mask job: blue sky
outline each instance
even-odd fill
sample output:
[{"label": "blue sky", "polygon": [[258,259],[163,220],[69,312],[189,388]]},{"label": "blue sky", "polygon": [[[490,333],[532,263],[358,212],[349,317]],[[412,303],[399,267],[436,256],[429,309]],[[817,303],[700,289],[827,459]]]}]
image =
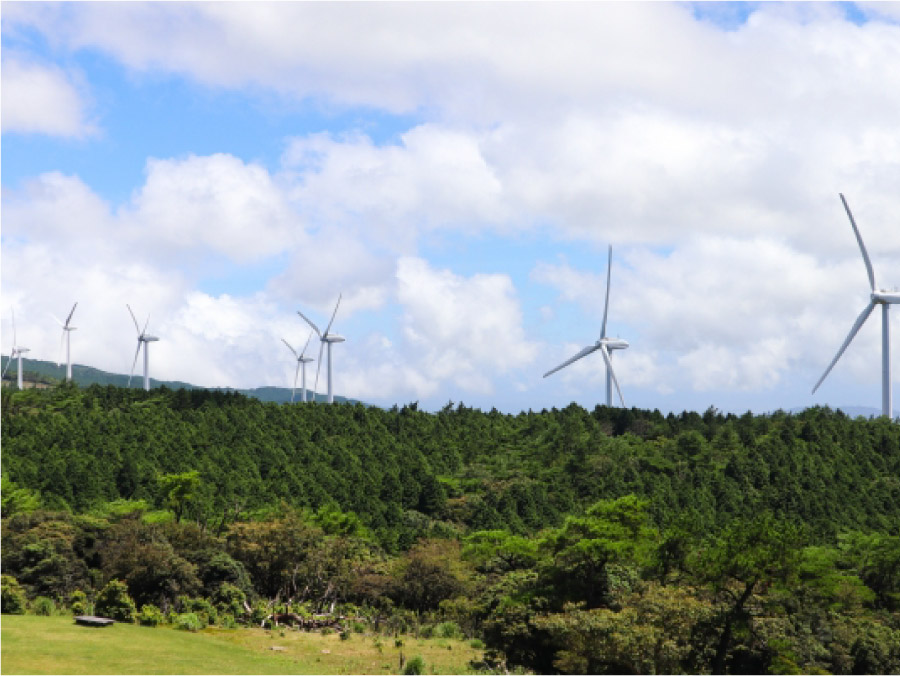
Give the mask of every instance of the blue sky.
[{"label": "blue sky", "polygon": [[808,394],[868,299],[865,271],[837,193],[846,193],[870,250],[880,286],[900,285],[900,11],[895,3],[578,3],[572,4],[410,3],[4,3],[2,7],[2,350],[10,350],[10,310],[15,309],[20,340],[38,358],[57,359],[60,336],[53,320],[78,300],[73,360],[120,373],[132,367],[134,330],[124,305],[129,302],[163,340],[153,345],[152,376],[201,384],[248,387],[289,384],[294,366],[280,339],[302,344],[308,333],[295,310],[325,323],[340,292],[344,297],[334,328],[349,339],[335,348],[335,390],[382,406],[413,401],[433,410],[450,400],[507,411],[603,402],[605,369],[596,354],[545,380],[540,375],[599,337],[609,244],[614,247],[609,329],[631,343],[614,361],[627,404],[664,410],[769,410],[822,403],[877,406],[880,401],[880,318],[873,316],[815,397]]}]

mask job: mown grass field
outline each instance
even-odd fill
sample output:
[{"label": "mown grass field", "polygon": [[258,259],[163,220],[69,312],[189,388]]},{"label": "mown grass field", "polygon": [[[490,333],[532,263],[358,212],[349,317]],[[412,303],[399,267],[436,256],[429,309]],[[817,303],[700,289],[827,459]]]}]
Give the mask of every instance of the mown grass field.
[{"label": "mown grass field", "polygon": [[373,635],[353,634],[345,641],[335,633],[326,635],[291,630],[236,629],[232,630],[210,628],[193,634],[168,627],[147,628],[135,625],[117,624],[107,628],[92,628],[75,625],[71,617],[48,617],[3,615],[0,627],[2,654],[1,674],[400,674],[400,653],[408,660],[420,654],[425,662],[425,673],[434,674],[474,673],[469,661],[481,657],[482,650],[472,649],[466,640],[402,638],[404,646],[396,647],[393,638],[380,637],[380,648]]}]

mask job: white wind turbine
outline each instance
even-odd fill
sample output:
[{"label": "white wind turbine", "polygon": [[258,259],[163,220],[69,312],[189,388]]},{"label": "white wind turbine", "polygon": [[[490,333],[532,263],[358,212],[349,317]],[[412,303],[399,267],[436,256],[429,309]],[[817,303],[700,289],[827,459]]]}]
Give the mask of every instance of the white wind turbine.
[{"label": "white wind turbine", "polygon": [[17,345],[16,328],[14,313],[15,312],[11,310],[12,317],[13,337],[13,344],[8,361],[0,379],[5,376],[7,370],[14,359],[18,359],[18,364],[17,385],[19,390],[23,390],[23,370],[22,355],[31,349]]},{"label": "white wind turbine", "polygon": [[297,384],[298,374],[302,373],[301,402],[307,402],[307,397],[306,376],[305,369],[306,363],[313,361],[312,357],[306,357],[305,353],[311,339],[313,333],[311,332],[305,345],[302,351],[298,354],[296,350],[282,337],[282,341],[294,355],[297,362],[297,366],[294,379],[291,400],[293,404]]},{"label": "white wind turbine", "polygon": [[574,362],[596,351],[600,350],[606,365],[606,406],[612,406],[612,384],[614,383],[623,407],[625,403],[618,381],[614,373],[611,362],[613,350],[629,348],[628,342],[619,338],[607,338],[606,329],[609,301],[612,253],[611,245],[609,249],[605,307],[600,338],[592,345],[584,348],[575,355],[555,368],[544,374],[545,378]]},{"label": "white wind turbine", "polygon": [[[78,303],[76,302],[73,306],[65,322],[60,321],[59,319],[52,315],[55,320],[60,324],[63,332],[61,336],[60,351],[60,358],[62,353],[63,341],[65,341],[66,363],[66,380],[72,381],[72,367],[70,355],[70,333],[77,328],[71,325],[71,320]],[[57,366],[61,365],[58,358]]]},{"label": "white wind turbine", "polygon": [[862,238],[846,200],[841,193],[840,198],[847,213],[860,248],[867,271],[871,290],[870,301],[858,317],[851,329],[849,334],[826,370],[811,392],[815,393],[849,345],[876,306],[881,304],[882,312],[882,416],[892,417],[891,369],[890,350],[890,330],[889,311],[890,305],[900,303],[900,290],[877,289],[873,268]]},{"label": "white wind turbine", "polygon": [[133,376],[135,366],[142,347],[144,350],[144,368],[143,372],[144,388],[148,392],[150,388],[149,369],[149,342],[159,341],[159,338],[146,333],[147,327],[149,323],[149,313],[143,331],[140,328],[133,312],[128,304],[126,305],[133,320],[137,331],[137,348],[128,381],[128,385],[130,388],[130,383]]},{"label": "white wind turbine", "polygon": [[334,310],[331,319],[324,332],[320,331],[317,326],[298,310],[298,313],[312,328],[319,337],[320,341],[320,347],[314,391],[317,389],[317,384],[321,365],[322,351],[326,344],[328,348],[327,361],[327,399],[328,403],[333,403],[332,362],[331,352],[333,343],[342,342],[346,339],[339,335],[329,333],[341,300],[342,294],[340,294]]}]

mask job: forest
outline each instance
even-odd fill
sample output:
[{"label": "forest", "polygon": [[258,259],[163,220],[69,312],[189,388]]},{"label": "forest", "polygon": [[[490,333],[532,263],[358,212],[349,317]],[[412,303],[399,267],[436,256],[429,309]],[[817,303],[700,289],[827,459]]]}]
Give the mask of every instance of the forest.
[{"label": "forest", "polygon": [[824,407],[763,415],[684,412],[679,415],[634,409],[569,407],[510,415],[449,402],[437,413],[420,411],[415,403],[387,410],[348,403],[334,405],[265,403],[237,393],[164,388],[144,390],[64,384],[53,388],[2,392],[2,534],[3,612],[24,612],[43,605],[108,608],[136,621],[167,621],[193,611],[209,623],[258,624],[279,613],[302,617],[330,614],[355,618],[382,632],[452,630],[486,644],[484,670],[553,673],[900,673],[900,425],[885,418],[852,418]]}]

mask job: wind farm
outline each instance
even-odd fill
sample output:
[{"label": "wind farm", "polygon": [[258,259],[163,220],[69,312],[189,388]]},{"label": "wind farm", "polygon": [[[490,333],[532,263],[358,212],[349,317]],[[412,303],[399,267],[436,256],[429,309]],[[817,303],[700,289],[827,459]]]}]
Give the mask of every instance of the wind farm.
[{"label": "wind farm", "polygon": [[[3,570],[2,665],[9,673],[200,673],[523,674],[900,674],[900,413],[897,409],[900,258],[900,11],[895,3],[627,3],[188,3],[4,3],[2,7],[2,159],[0,300]],[[86,615],[111,621],[103,630],[82,627]]]}]

